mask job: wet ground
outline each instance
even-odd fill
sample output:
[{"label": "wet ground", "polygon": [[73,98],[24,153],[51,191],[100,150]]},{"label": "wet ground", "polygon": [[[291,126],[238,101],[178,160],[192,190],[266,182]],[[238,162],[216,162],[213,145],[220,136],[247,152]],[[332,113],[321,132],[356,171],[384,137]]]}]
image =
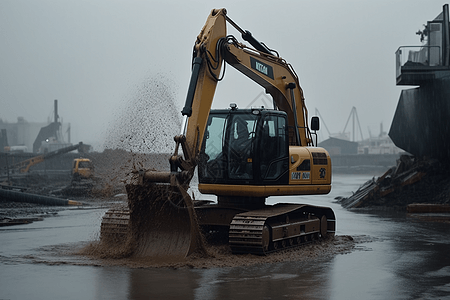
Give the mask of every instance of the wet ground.
[{"label": "wet ground", "polygon": [[450,223],[422,221],[403,212],[389,211],[347,211],[334,201],[336,196],[348,196],[372,176],[337,175],[333,178],[333,188],[331,194],[322,196],[273,198],[267,202],[303,202],[332,207],[337,217],[337,244],[346,247],[345,236],[350,236],[355,240],[348,251],[335,251],[326,255],[312,255],[315,247],[310,244],[305,258],[297,257],[288,260],[260,259],[257,263],[231,267],[217,267],[198,268],[188,265],[179,267],[157,268],[110,264],[72,253],[98,238],[101,218],[106,208],[73,208],[45,216],[44,220],[30,224],[0,228],[0,299],[450,299]]}]

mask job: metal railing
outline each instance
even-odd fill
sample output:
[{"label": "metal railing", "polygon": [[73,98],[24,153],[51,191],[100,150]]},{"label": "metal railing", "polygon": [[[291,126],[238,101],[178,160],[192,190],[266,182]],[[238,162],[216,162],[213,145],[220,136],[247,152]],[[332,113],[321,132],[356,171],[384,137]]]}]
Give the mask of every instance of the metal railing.
[{"label": "metal railing", "polygon": [[396,55],[396,77],[401,76],[401,67],[411,67],[415,68],[426,67],[443,66],[441,48],[440,46],[400,46],[395,53]]}]

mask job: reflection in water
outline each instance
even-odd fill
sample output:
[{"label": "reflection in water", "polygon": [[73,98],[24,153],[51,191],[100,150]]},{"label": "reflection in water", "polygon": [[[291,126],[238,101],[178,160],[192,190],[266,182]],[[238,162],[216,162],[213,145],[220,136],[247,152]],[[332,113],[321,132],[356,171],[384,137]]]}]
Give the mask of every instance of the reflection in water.
[{"label": "reflection in water", "polygon": [[129,272],[129,280],[128,299],[178,299],[182,300],[189,299],[195,299],[193,292],[198,286],[199,276],[194,272],[188,269],[180,269],[176,270],[168,269],[131,269]]},{"label": "reflection in water", "polygon": [[[166,269],[139,269],[111,268],[111,275],[107,270],[99,273],[100,278],[98,285],[109,290],[113,298],[122,299],[116,295],[123,295],[124,291],[128,291],[127,299],[238,299],[278,299],[282,298],[293,299],[331,299],[330,292],[332,288],[329,281],[329,271],[331,260],[322,260],[318,259],[313,262],[294,262],[246,267],[224,268],[217,268],[200,270],[180,269],[176,270]],[[103,280],[109,280],[110,284],[105,284]],[[127,284],[126,276],[130,280]]]},{"label": "reflection in water", "polygon": [[[347,255],[336,256],[332,268],[333,288],[336,299],[347,298],[358,298],[358,295],[364,294],[367,299],[450,299],[450,272],[445,272],[445,266],[450,266],[450,225],[445,223],[419,221],[402,212],[384,212],[357,213],[356,216],[370,217],[371,221],[361,223],[366,233],[370,234],[369,240],[363,243],[359,250]],[[338,288],[341,286],[352,287],[347,289]],[[374,228],[366,227],[367,224],[372,224]]]},{"label": "reflection in water", "polygon": [[129,283],[128,277],[129,278],[131,271],[125,268],[115,267],[102,267],[100,268],[96,268],[96,291],[95,299],[128,299]]},{"label": "reflection in water", "polygon": [[404,230],[400,236],[394,234],[393,230],[388,231],[392,239],[392,250],[398,257],[392,267],[392,271],[402,283],[402,291],[414,298],[450,298],[450,257],[450,227],[448,223],[436,222],[422,222],[406,215],[396,215],[390,214],[388,216],[394,225],[394,230]]},{"label": "reflection in water", "polygon": [[198,281],[198,287],[194,291],[194,299],[200,299],[209,300],[218,299],[218,290],[219,286],[223,283],[223,280],[219,277],[226,276],[226,274],[231,269],[227,268],[222,269],[218,268],[212,268],[214,269],[203,270],[200,272],[196,272],[200,277]]}]

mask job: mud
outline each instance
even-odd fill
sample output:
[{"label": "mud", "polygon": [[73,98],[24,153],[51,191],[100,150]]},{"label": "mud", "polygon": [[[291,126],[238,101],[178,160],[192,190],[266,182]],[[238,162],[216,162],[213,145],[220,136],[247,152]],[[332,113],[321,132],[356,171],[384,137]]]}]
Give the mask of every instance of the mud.
[{"label": "mud", "polygon": [[286,249],[266,256],[232,254],[231,248],[226,244],[208,244],[205,238],[201,237],[201,246],[191,254],[188,249],[196,246],[192,236],[192,230],[200,234],[199,226],[193,229],[191,220],[182,196],[174,187],[146,183],[142,185],[127,184],[131,220],[127,237],[120,240],[106,239],[102,235],[99,241],[93,241],[75,254],[86,257],[96,265],[107,266],[124,266],[132,268],[205,268],[247,266],[261,264],[307,260],[340,254],[349,253],[355,246],[355,242],[351,236],[329,236],[295,248]]},{"label": "mud", "polygon": [[178,188],[167,185],[148,183],[144,185],[132,184],[127,185],[128,203],[130,211],[130,234],[135,243],[135,255],[140,256],[164,256],[179,257],[183,258],[193,252],[202,251],[202,242],[198,240],[200,233],[192,201],[188,195],[185,199]]},{"label": "mud", "polygon": [[123,99],[124,103],[119,107],[105,135],[104,150],[102,154],[94,155],[88,157],[94,162],[95,172],[102,182],[101,189],[93,189],[93,196],[107,198],[118,193],[125,193],[125,185],[131,183],[133,178],[133,172],[143,169],[151,169],[159,171],[169,171],[169,158],[175,147],[174,137],[179,133],[181,125],[181,114],[176,102],[177,96],[173,93],[175,84],[170,78],[163,74],[157,73],[144,79],[141,83],[136,85],[127,98]]},{"label": "mud", "polygon": [[104,145],[106,149],[121,149],[135,153],[169,153],[173,151],[174,145],[173,137],[179,133],[181,125],[181,108],[177,108],[177,104],[175,99],[180,98],[174,92],[176,84],[167,76],[163,74],[154,74],[153,76],[149,76],[139,84],[134,89],[115,114],[114,121],[110,124],[109,129],[105,134],[106,140]]},{"label": "mud", "polygon": [[126,184],[128,203],[119,205],[107,213],[102,221],[100,243],[97,248],[100,256],[113,258],[128,257],[148,257],[157,258],[166,257],[172,260],[182,259],[193,253],[205,255],[204,242],[198,224],[196,214],[193,207],[193,201],[181,187],[173,187],[167,184],[158,184],[146,182],[140,184]]},{"label": "mud", "polygon": [[301,261],[307,259],[321,258],[338,254],[348,253],[354,248],[355,242],[351,236],[329,236],[298,247],[288,249],[265,256],[232,254],[231,248],[226,244],[208,244],[205,238],[201,237],[201,246],[191,253],[189,248],[197,246],[193,240],[192,231],[199,233],[198,225],[194,228],[182,196],[177,190],[169,186],[145,183],[144,185],[128,184],[127,188],[131,220],[127,236],[119,240],[106,238],[102,235],[99,241],[92,242],[74,254],[88,258],[94,265],[109,266],[124,266],[132,268],[205,268],[230,267],[293,261]]},{"label": "mud", "polygon": [[64,208],[54,207],[49,207],[44,205],[38,204],[25,203],[17,202],[6,202],[0,201],[0,226],[4,226],[14,224],[26,224],[31,223],[35,221],[40,221],[47,217],[55,216],[55,215]]},{"label": "mud", "polygon": [[91,196],[95,198],[107,199],[113,197],[118,194],[122,194],[126,193],[126,184],[133,182],[133,173],[141,169],[153,168],[154,170],[164,171],[169,169],[169,159],[170,155],[167,153],[138,153],[121,149],[106,149],[101,153],[94,153],[89,156],[94,166],[95,176],[97,178],[96,183],[91,192]]},{"label": "mud", "polygon": [[91,262],[87,264],[102,266],[124,266],[132,268],[194,268],[199,269],[225,267],[250,266],[253,265],[295,261],[302,261],[350,253],[358,243],[351,236],[339,236],[329,237],[295,248],[288,249],[265,256],[249,255],[235,255],[231,253],[231,249],[226,245],[206,245],[207,255],[191,255],[186,258],[161,257],[155,258],[129,256],[119,258],[110,256],[110,253],[103,247],[99,241],[92,242],[72,254],[88,258]]}]

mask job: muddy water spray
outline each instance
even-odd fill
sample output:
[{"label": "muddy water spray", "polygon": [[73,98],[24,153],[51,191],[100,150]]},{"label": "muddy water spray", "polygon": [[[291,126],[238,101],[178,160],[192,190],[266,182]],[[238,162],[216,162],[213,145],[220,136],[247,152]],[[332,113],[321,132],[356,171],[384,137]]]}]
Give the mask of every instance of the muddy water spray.
[{"label": "muddy water spray", "polygon": [[126,106],[119,111],[115,120],[106,136],[105,148],[114,149],[122,149],[139,153],[169,153],[173,151],[174,143],[173,138],[179,131],[181,124],[181,117],[180,110],[176,105],[176,96],[173,90],[174,84],[162,76],[146,79],[137,90],[135,94],[127,100]]},{"label": "muddy water spray", "polygon": [[144,79],[129,96],[114,115],[114,121],[110,122],[109,129],[104,133],[105,139],[103,153],[94,153],[90,155],[95,167],[95,173],[103,181],[101,185],[102,189],[94,192],[96,197],[110,197],[116,194],[125,192],[124,181],[130,180],[131,171],[147,168],[158,170],[169,170],[168,158],[174,147],[173,137],[178,133],[181,125],[181,117],[180,110],[176,104],[176,97],[174,91],[175,84],[160,74]]},{"label": "muddy water spray", "polygon": [[[171,153],[175,145],[173,138],[180,129],[180,115],[174,108],[174,97],[169,86],[160,80],[150,80],[142,86],[126,108],[120,114],[109,133],[106,147],[121,150],[122,154],[132,156],[127,161],[133,163],[120,166],[123,171],[128,167],[129,173],[125,175],[127,183],[126,188],[128,197],[129,219],[127,235],[115,245],[117,249],[121,248],[126,244],[125,250],[119,252],[136,257],[155,257],[166,256],[184,258],[190,251],[191,242],[201,240],[198,226],[192,226],[197,223],[193,209],[192,201],[186,193],[182,196],[177,188],[166,185],[152,184],[144,184],[135,180],[135,176],[127,176],[136,171],[143,169],[161,170],[169,168],[168,158],[161,169],[156,162],[146,158],[154,157],[155,153]],[[116,236],[115,227],[123,227],[122,220],[117,220],[115,216],[108,213],[108,217],[103,221],[102,230],[103,241],[110,240],[109,236]],[[110,247],[112,243],[103,243],[105,248]],[[104,229],[106,222],[109,229]],[[118,215],[123,216],[119,211]]]}]

